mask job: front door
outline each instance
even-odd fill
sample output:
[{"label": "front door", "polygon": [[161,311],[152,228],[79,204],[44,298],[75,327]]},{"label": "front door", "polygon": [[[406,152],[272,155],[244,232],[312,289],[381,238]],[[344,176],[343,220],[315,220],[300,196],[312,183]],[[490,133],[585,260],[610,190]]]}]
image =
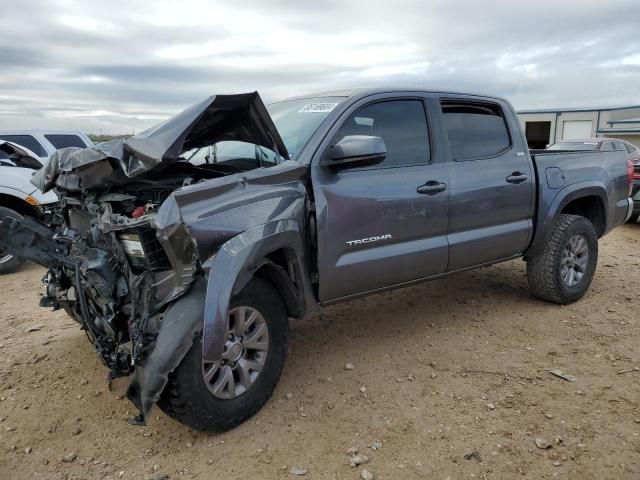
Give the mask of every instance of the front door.
[{"label": "front door", "polygon": [[320,302],[325,302],[442,273],[446,270],[448,251],[446,234],[449,199],[447,167],[442,163],[434,163],[424,102],[416,96],[357,104],[332,138],[331,146],[347,135],[366,135],[382,137],[387,147],[387,155],[382,163],[372,166],[341,170],[334,172],[316,166],[314,172],[318,247],[319,291]]}]

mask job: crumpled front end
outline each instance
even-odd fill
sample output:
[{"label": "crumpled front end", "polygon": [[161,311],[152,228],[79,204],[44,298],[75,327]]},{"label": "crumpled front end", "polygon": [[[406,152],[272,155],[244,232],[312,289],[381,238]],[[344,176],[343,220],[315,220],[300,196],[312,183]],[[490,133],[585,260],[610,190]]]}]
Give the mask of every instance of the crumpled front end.
[{"label": "crumpled front end", "polygon": [[[28,219],[22,222],[0,218],[0,248],[47,267],[41,305],[64,310],[79,323],[110,370],[109,377],[132,376],[128,396],[141,410],[136,422],[145,423],[153,405],[159,398],[170,374],[180,363],[202,329],[205,308],[207,268],[212,264],[209,254],[248,227],[267,221],[280,204],[269,185],[287,183],[286,191],[304,199],[304,191],[299,182],[306,169],[290,161],[267,169],[257,164],[244,172],[215,165],[191,165],[180,157],[185,151],[227,140],[247,142],[274,150],[277,159],[287,158],[288,153],[259,96],[255,93],[215,96],[193,106],[155,127],[124,141],[116,140],[85,149],[71,148],[59,150],[47,165],[34,176],[33,183],[45,192],[54,191],[60,199],[52,226]],[[207,225],[210,236],[197,238],[196,225]],[[243,220],[233,225],[225,225],[224,216]],[[216,216],[226,209],[236,213]],[[216,223],[201,221],[205,216]],[[254,184],[253,194],[246,187]]]}]

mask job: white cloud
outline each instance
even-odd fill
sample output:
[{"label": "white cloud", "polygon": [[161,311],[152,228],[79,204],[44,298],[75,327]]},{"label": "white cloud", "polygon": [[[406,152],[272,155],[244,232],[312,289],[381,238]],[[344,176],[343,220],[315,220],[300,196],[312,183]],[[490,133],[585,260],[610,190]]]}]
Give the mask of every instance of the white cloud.
[{"label": "white cloud", "polygon": [[165,0],[92,2],[84,0],[3,0],[0,22],[0,128],[76,128],[117,133],[139,130],[206,96],[220,92],[259,91],[267,100],[316,91],[375,84],[411,84],[503,94],[519,108],[639,103],[640,96],[640,39],[637,33],[637,4],[635,0],[610,1],[605,10],[599,0],[516,2],[505,0],[467,1],[377,0],[319,0],[304,3],[297,0],[246,1]]}]

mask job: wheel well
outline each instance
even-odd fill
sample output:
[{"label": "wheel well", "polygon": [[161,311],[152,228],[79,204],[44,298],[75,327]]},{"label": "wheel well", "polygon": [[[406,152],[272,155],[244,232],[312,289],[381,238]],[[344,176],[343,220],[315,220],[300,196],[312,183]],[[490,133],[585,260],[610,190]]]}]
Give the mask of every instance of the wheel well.
[{"label": "wheel well", "polygon": [[299,268],[295,254],[292,249],[284,248],[268,254],[264,261],[253,274],[271,283],[280,294],[290,316],[300,318],[304,311],[304,305],[302,287],[298,279],[300,273]]},{"label": "wheel well", "polygon": [[594,226],[599,237],[604,234],[606,227],[606,217],[603,202],[598,196],[586,196],[573,200],[564,207],[561,213],[579,215],[589,219]]},{"label": "wheel well", "polygon": [[14,210],[22,215],[37,218],[40,216],[38,211],[34,207],[23,200],[13,196],[5,194],[0,194],[0,206],[2,206]]}]

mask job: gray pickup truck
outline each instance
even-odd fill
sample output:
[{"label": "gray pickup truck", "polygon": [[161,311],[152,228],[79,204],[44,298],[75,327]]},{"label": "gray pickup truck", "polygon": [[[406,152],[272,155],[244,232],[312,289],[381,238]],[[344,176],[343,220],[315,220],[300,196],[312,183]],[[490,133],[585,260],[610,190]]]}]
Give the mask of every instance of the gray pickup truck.
[{"label": "gray pickup truck", "polygon": [[110,371],[110,377],[131,376],[127,395],[141,411],[131,422],[144,424],[156,402],[168,415],[198,430],[219,431],[231,428],[256,413],[270,397],[281,374],[287,351],[288,319],[312,316],[321,306],[515,258],[525,258],[531,293],[545,300],[565,305],[581,298],[588,289],[597,265],[598,239],[631,216],[630,186],[632,173],[622,152],[530,152],[511,104],[501,98],[441,91],[378,89],[305,96],[264,106],[257,93],[213,96],[129,140],[59,150],[33,180],[44,192],[54,190],[61,201],[53,225],[5,218],[0,225],[0,248],[47,267],[41,305],[65,310],[80,323]]}]

